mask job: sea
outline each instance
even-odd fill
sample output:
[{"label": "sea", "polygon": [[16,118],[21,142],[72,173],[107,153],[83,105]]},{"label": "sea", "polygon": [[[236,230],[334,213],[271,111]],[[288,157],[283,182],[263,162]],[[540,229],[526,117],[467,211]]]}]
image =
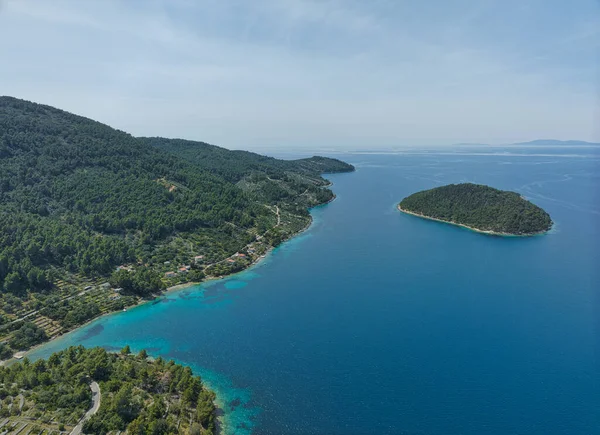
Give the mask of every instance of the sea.
[{"label": "sea", "polygon": [[[353,173],[327,175],[337,200],[312,210],[313,223],[307,231],[281,245],[256,266],[234,276],[169,293],[152,302],[99,319],[30,353],[33,360],[72,345],[101,346],[114,351],[126,346],[191,366],[218,395],[223,434],[258,434],[531,435],[600,435],[600,147],[509,147],[463,146],[440,149],[400,149],[387,152],[328,153],[357,166]],[[479,183],[517,192],[549,212],[555,224],[548,234],[528,238],[484,235],[463,228],[399,213],[395,205],[410,193],[450,183]]]}]

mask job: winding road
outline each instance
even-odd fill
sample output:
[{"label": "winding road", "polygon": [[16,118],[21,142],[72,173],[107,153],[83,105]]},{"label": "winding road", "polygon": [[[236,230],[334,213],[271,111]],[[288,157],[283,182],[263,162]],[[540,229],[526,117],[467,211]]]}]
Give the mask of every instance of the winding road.
[{"label": "winding road", "polygon": [[82,428],[84,423],[95,414],[98,412],[100,406],[101,398],[101,393],[99,385],[94,381],[90,385],[92,392],[92,406],[81,419],[78,423],[73,429],[70,433],[70,435],[82,435]]}]

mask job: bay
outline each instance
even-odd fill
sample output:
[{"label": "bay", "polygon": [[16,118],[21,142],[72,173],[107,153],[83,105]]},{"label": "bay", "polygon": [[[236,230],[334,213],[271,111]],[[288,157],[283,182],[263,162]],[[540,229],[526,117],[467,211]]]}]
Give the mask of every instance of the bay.
[{"label": "bay", "polygon": [[[225,434],[394,434],[419,435],[600,434],[599,308],[600,222],[600,150],[596,148],[460,148],[456,149],[334,155],[356,165],[356,173],[329,175],[337,200],[312,211],[314,221],[309,230],[278,248],[261,264],[240,274],[165,295],[157,301],[105,317],[36,350],[29,357],[36,359],[73,344],[118,349],[129,343],[133,350],[148,349],[149,353],[191,365],[217,393],[224,412]],[[548,211],[556,224],[548,235],[526,238],[493,237],[399,213],[394,206],[404,197],[416,191],[450,183],[469,181],[518,192]]]}]

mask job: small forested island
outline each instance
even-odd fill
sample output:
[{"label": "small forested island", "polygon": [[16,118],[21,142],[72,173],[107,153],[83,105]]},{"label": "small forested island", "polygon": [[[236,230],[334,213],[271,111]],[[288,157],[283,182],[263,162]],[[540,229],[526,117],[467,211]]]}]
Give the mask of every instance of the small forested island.
[{"label": "small forested island", "polygon": [[488,186],[470,183],[462,183],[443,186],[415,193],[403,199],[397,207],[400,211],[422,217],[462,226],[480,232],[499,235],[512,235],[525,236],[539,234],[546,232],[550,229],[553,223],[548,213],[541,208],[528,201],[515,192],[499,190]]},{"label": "small forested island", "polygon": [[332,200],[334,196],[322,174],[354,171],[353,166],[336,159],[321,157],[283,160],[244,151],[233,151],[205,143],[176,139],[135,137],[95,121],[51,107],[0,95],[0,360],[9,359],[12,355],[71,330],[103,314],[121,309],[154,297],[170,286],[226,275],[242,270],[261,258],[268,250],[306,228],[312,222],[308,209]]},{"label": "small forested island", "polygon": [[216,416],[215,395],[203,385],[201,378],[193,374],[191,369],[163,359],[150,360],[144,350],[134,356],[127,345],[120,353],[110,353],[101,348],[87,349],[79,345],[53,354],[46,360],[39,360],[33,363],[26,359],[6,367],[0,367],[0,429],[2,433],[41,434],[61,433],[110,434],[124,433],[141,435],[146,434],[166,435],[170,434],[211,435],[216,432]]}]

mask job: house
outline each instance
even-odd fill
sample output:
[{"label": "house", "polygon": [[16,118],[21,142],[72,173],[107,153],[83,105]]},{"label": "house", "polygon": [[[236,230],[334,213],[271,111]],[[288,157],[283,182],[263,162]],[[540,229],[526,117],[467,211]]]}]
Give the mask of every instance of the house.
[{"label": "house", "polygon": [[226,260],[228,261],[227,262],[231,264],[231,263],[235,263],[235,260],[230,258]]},{"label": "house", "polygon": [[236,255],[240,258],[245,258],[246,256],[246,255],[242,253],[239,253]]},{"label": "house", "polygon": [[25,354],[24,350],[19,352],[15,353],[13,356],[15,359],[20,360],[24,358]]},{"label": "house", "polygon": [[176,277],[176,273],[171,271],[172,272],[166,272],[164,276],[166,277],[164,278],[171,278]]},{"label": "house", "polygon": [[178,269],[179,273],[187,273],[189,269],[184,266],[182,267],[181,267]]},{"label": "house", "polygon": [[204,257],[203,255],[199,255],[194,257],[195,263],[200,263],[204,261]]},{"label": "house", "polygon": [[113,290],[115,291],[113,292],[118,293],[122,292],[123,289],[121,288],[117,288]]},{"label": "house", "polygon": [[166,265],[170,265],[170,261],[166,261],[162,264]]}]

